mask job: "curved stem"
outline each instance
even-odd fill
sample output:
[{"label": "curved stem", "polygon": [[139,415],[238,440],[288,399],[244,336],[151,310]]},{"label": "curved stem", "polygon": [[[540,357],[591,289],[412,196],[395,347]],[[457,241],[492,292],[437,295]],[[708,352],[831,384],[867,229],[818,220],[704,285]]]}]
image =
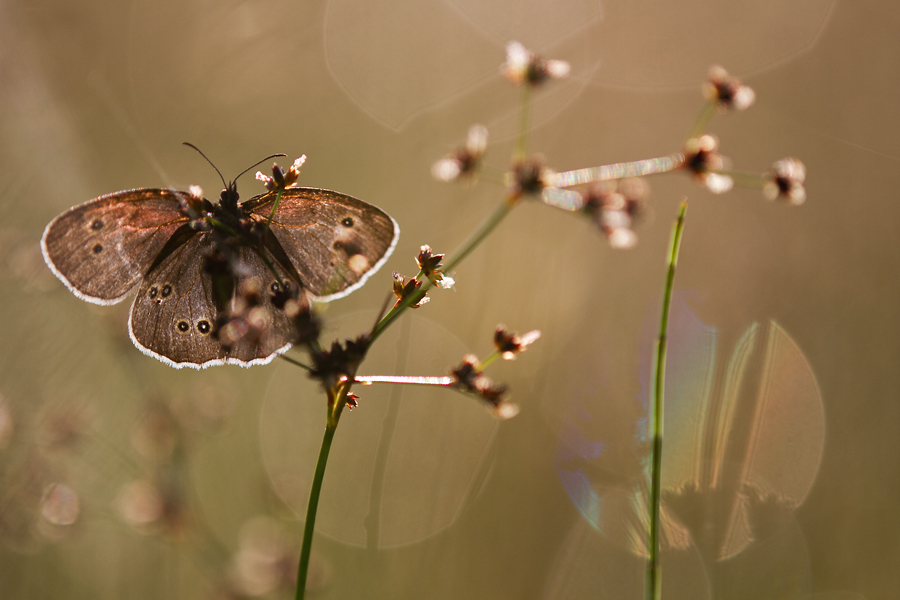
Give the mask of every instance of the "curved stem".
[{"label": "curved stem", "polygon": [[[516,204],[516,199],[509,198],[499,204],[495,209],[449,258],[443,268],[448,273],[466,258],[499,224]],[[429,280],[425,280],[417,292],[390,310],[373,329],[371,339],[374,342],[392,322],[410,306],[420,301],[434,284]]]},{"label": "curved stem", "polygon": [[[514,195],[510,195],[496,208],[463,243],[445,263],[443,270],[449,272],[467,257],[496,227],[518,202],[521,197]],[[425,280],[418,291],[403,302],[396,305],[376,324],[371,333],[371,341],[373,342],[408,308],[422,299],[433,284],[430,280]],[[520,108],[519,130],[513,156],[514,161],[523,160],[526,154],[529,113],[529,109],[531,102],[531,86],[525,85],[522,90]],[[420,271],[417,280],[423,275]]]},{"label": "curved stem", "polygon": [[[328,391],[328,414],[326,428],[310,492],[298,573],[295,600],[304,600],[312,541],[320,493],[332,441],[350,388],[355,380],[355,369],[346,380],[337,384]],[[462,261],[488,236],[519,201],[519,195],[510,195],[492,212],[466,240],[447,262],[444,269],[450,271]],[[416,304],[434,284],[429,280],[424,280],[418,291],[391,309],[375,326],[369,336],[372,344],[390,324],[409,307]],[[530,104],[530,89],[523,89],[518,140],[516,146],[514,158],[519,160],[524,158],[527,140],[528,109]],[[421,278],[424,273],[420,272],[416,279]]]},{"label": "curved stem", "polygon": [[659,600],[661,596],[661,568],[659,558],[662,444],[663,432],[664,381],[667,344],[667,327],[675,274],[683,228],[687,202],[683,201],[673,230],[668,257],[668,267],[664,293],[660,327],[653,364],[651,425],[652,429],[650,498],[648,503],[650,527],[648,545],[649,560],[647,565],[646,592],[646,600]]},{"label": "curved stem", "polygon": [[323,439],[310,492],[301,551],[301,555],[298,569],[297,584],[295,596],[295,600],[304,600],[310,555],[318,504],[326,466],[332,442],[337,426],[337,421],[333,422],[329,419]]}]

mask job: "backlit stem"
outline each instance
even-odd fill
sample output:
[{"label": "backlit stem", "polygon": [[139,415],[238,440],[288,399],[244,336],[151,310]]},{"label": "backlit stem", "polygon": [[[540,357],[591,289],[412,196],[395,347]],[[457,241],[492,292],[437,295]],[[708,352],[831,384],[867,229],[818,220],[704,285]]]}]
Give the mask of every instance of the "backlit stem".
[{"label": "backlit stem", "polygon": [[652,404],[650,412],[650,425],[652,433],[649,512],[649,521],[648,552],[649,556],[646,580],[646,600],[661,600],[661,570],[659,553],[660,533],[661,476],[664,404],[664,386],[668,320],[676,268],[685,217],[687,202],[683,201],[673,229],[668,257],[668,267],[664,292],[659,334],[653,359]]}]

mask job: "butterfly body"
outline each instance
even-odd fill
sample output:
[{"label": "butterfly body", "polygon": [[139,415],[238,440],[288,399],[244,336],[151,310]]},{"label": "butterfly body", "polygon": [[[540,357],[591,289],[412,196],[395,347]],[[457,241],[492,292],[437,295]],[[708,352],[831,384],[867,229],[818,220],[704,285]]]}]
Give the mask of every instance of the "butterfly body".
[{"label": "butterfly body", "polygon": [[265,363],[290,347],[295,333],[291,313],[311,300],[325,301],[341,297],[360,287],[386,260],[396,244],[399,229],[391,217],[379,209],[353,197],[323,189],[291,187],[262,194],[240,204],[234,183],[227,185],[216,204],[186,192],[157,188],[130,190],[102,196],[64,212],[47,226],[41,241],[44,258],[53,272],[76,296],[96,304],[111,304],[121,301],[134,287],[139,288],[129,316],[129,334],[139,350],[177,368],[232,364],[249,365]]}]

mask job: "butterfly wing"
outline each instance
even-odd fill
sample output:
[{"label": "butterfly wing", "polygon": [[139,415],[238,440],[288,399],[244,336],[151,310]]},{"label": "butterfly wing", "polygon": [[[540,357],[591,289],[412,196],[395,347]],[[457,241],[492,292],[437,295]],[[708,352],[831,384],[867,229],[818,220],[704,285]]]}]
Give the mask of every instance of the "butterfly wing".
[{"label": "butterfly wing", "polygon": [[119,302],[137,283],[177,229],[189,221],[182,212],[178,197],[186,193],[165,189],[137,189],[109,194],[72,208],[55,219],[46,227],[41,240],[42,254],[53,273],[78,297],[97,304],[111,304]]},{"label": "butterfly wing", "polygon": [[[399,228],[396,222],[379,208],[347,195],[323,189],[295,187],[283,190],[279,205],[270,225],[270,229],[299,274],[305,288],[321,302],[343,297],[364,284],[368,277],[378,270],[391,254],[398,240]],[[251,218],[264,221],[269,218],[278,193],[270,192],[242,203],[242,208],[251,214]]]},{"label": "butterfly wing", "polygon": [[[273,304],[273,285],[277,280],[255,249],[247,247],[236,248],[236,261],[240,266],[242,286],[254,279],[259,291],[259,305],[248,319],[253,325],[249,334],[226,346],[221,343],[217,328],[234,307],[236,300],[220,301],[214,289],[214,278],[203,265],[213,247],[208,234],[197,234],[164,256],[144,277],[132,307],[129,319],[129,332],[133,342],[143,352],[177,368],[187,367],[198,368],[222,364],[254,365],[268,363],[276,355],[290,348],[295,326],[284,311]],[[276,261],[270,260],[283,282],[297,278]]]}]

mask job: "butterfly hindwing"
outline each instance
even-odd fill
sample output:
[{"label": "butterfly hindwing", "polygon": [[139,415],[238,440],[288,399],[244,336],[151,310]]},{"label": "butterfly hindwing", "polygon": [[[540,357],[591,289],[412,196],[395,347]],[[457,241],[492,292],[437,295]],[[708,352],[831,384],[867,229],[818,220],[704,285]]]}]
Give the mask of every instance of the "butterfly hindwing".
[{"label": "butterfly hindwing", "polygon": [[[380,209],[350,196],[324,189],[295,187],[283,190],[279,205],[270,225],[271,230],[301,277],[305,288],[320,300],[329,300],[341,297],[360,287],[371,274],[378,270],[392,252],[399,235],[399,229],[395,221]],[[249,200],[241,206],[257,220],[267,220],[278,193],[270,192]]]},{"label": "butterfly hindwing", "polygon": [[99,304],[112,304],[121,300],[139,281],[174,232],[189,220],[181,212],[178,194],[185,193],[164,189],[138,189],[106,195],[72,208],[55,219],[46,227],[41,242],[44,257],[53,272],[80,298]]},{"label": "butterfly hindwing", "polygon": [[[222,344],[217,329],[230,316],[235,300],[227,298],[223,302],[218,283],[204,266],[206,258],[212,250],[210,238],[204,232],[195,235],[162,259],[145,277],[140,286],[130,313],[129,329],[133,342],[144,352],[176,368],[187,366],[197,368],[227,363],[247,366],[269,362],[275,355],[288,350],[294,327],[282,308],[273,305],[273,284],[278,280],[254,248],[238,247],[235,260],[242,272],[240,285],[245,287],[252,281],[258,288],[259,309],[253,315],[254,331],[232,344]],[[269,260],[283,281],[289,281],[291,276],[275,261]],[[230,296],[238,287],[237,282],[230,282],[226,293]]]}]

